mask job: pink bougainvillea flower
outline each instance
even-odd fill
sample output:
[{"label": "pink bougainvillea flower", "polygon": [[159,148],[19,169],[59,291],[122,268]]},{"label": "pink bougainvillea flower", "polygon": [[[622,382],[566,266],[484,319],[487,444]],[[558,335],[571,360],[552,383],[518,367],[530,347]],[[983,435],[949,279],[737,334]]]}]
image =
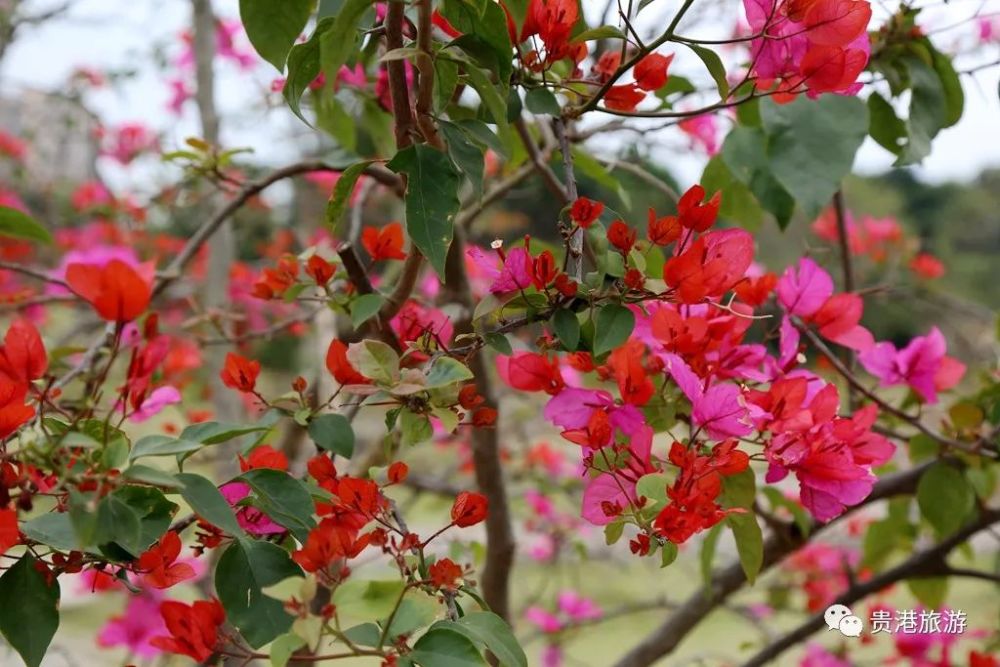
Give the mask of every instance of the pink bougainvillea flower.
[{"label": "pink bougainvillea flower", "polygon": [[693,144],[700,147],[710,156],[716,155],[719,151],[718,132],[718,122],[713,114],[702,114],[679,121],[679,129],[689,136]]},{"label": "pink bougainvillea flower", "polygon": [[796,267],[788,267],[782,275],[777,284],[776,291],[780,303],[789,314],[807,317],[815,314],[834,293],[833,281],[829,274],[810,258],[801,258]]},{"label": "pink bougainvillea flower", "polygon": [[148,661],[159,656],[164,652],[150,643],[150,639],[167,633],[166,625],[159,611],[159,607],[162,600],[162,595],[150,589],[136,595],[130,595],[123,613],[110,618],[99,631],[97,637],[98,645],[104,647],[123,647],[132,655]]},{"label": "pink bougainvillea flower", "polygon": [[260,510],[250,506],[238,506],[238,503],[249,496],[252,488],[247,484],[242,482],[231,482],[222,486],[219,490],[230,505],[234,506],[237,520],[240,526],[249,533],[256,535],[267,535],[285,533],[285,528],[274,521]]},{"label": "pink bougainvillea flower", "polygon": [[868,350],[874,343],[874,339],[871,333],[859,324],[863,310],[863,301],[860,296],[852,293],[842,293],[831,296],[811,317],[811,321],[819,327],[819,333],[825,338],[846,347],[859,351]]},{"label": "pink bougainvillea flower", "polygon": [[129,420],[134,423],[139,423],[144,422],[158,414],[164,409],[169,406],[179,404],[183,398],[177,388],[168,385],[154,389],[142,402],[140,406],[129,416]]},{"label": "pink bougainvillea flower", "polygon": [[877,343],[859,356],[859,361],[866,370],[879,379],[882,386],[908,385],[928,403],[937,403],[937,392],[952,388],[961,379],[965,369],[961,362],[946,356],[946,341],[938,328],[934,327],[927,335],[916,337],[900,351],[890,342]]},{"label": "pink bougainvillea flower", "polygon": [[746,435],[753,431],[750,411],[739,387],[731,383],[717,383],[704,391],[701,380],[681,358],[668,352],[664,357],[666,368],[678,386],[692,404],[692,420],[697,427],[702,428],[709,437],[719,440]]},{"label": "pink bougainvillea flower", "polygon": [[939,259],[928,253],[919,253],[911,259],[908,266],[913,273],[920,278],[927,280],[931,280],[941,278],[945,273],[945,266]]}]

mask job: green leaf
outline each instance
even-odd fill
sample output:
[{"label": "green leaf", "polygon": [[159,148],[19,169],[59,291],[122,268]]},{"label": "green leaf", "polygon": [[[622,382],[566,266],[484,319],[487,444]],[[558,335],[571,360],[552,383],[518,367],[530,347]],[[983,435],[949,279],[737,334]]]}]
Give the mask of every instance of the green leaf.
[{"label": "green leaf", "polygon": [[52,243],[52,238],[49,232],[42,225],[26,214],[18,210],[0,205],[0,236],[4,236],[28,240],[37,241],[48,244]]},{"label": "green leaf", "polygon": [[754,230],[759,227],[763,219],[763,211],[752,191],[735,177],[721,155],[717,155],[710,159],[705,168],[700,181],[704,188],[709,192],[719,191],[723,192],[720,208],[720,217],[726,220],[733,221],[750,230]]},{"label": "green leaf", "polygon": [[139,439],[133,446],[128,458],[131,462],[142,457],[169,456],[196,451],[204,447],[204,443],[163,435],[150,435]]},{"label": "green leaf", "polygon": [[975,505],[975,492],[960,471],[946,463],[937,462],[925,471],[918,482],[917,491],[917,501],[922,515],[932,526],[940,537],[946,536],[961,527],[971,514]]},{"label": "green leaf", "polygon": [[561,113],[561,107],[556,97],[549,89],[540,87],[528,90],[525,96],[525,104],[529,111],[536,114],[546,114],[555,117],[559,117]]},{"label": "green leaf", "polygon": [[286,667],[291,656],[299,649],[306,645],[306,641],[297,635],[290,633],[286,633],[276,638],[269,647],[271,667]]},{"label": "green leaf", "polygon": [[482,147],[471,139],[461,127],[448,121],[439,121],[439,127],[444,135],[449,155],[456,166],[469,181],[477,198],[481,196],[482,192],[485,169],[485,153]]},{"label": "green leaf", "polygon": [[487,664],[472,641],[465,635],[451,628],[435,627],[423,635],[414,645],[414,649],[410,656],[417,664],[423,667],[479,667]]},{"label": "green leaf", "polygon": [[128,480],[170,488],[181,488],[182,484],[175,475],[153,467],[140,464],[134,464],[122,471],[122,477]]},{"label": "green leaf", "polygon": [[461,0],[444,0],[442,14],[462,35],[451,43],[460,47],[481,65],[494,72],[502,89],[507,90],[512,72],[512,46],[507,26],[506,14],[499,3],[490,1],[483,4],[482,11],[472,8]]},{"label": "green leaf", "polygon": [[527,16],[529,0],[507,0],[504,5],[510,13],[516,28],[515,33],[519,35]]},{"label": "green leaf", "polygon": [[473,374],[466,365],[451,357],[438,357],[432,364],[426,375],[426,385],[428,389],[440,388],[473,379]]},{"label": "green leaf", "polygon": [[527,658],[510,627],[502,618],[489,611],[475,611],[466,614],[456,621],[441,621],[432,626],[431,632],[441,629],[456,632],[465,636],[481,649],[486,649],[495,656],[502,667],[527,667]]},{"label": "green leaf", "polygon": [[312,12],[314,1],[308,0],[239,0],[240,17],[251,43],[257,52],[280,72],[284,72],[284,67],[289,51],[303,30]]},{"label": "green leaf", "polygon": [[901,166],[918,163],[930,153],[932,140],[948,122],[948,113],[943,86],[938,73],[922,60],[914,57],[904,59],[909,75],[912,89],[906,126],[908,139],[893,166]]},{"label": "green leaf", "polygon": [[391,642],[401,635],[410,635],[415,631],[430,624],[436,619],[439,609],[439,603],[433,598],[426,594],[415,591],[409,591],[403,598],[392,620],[387,633],[387,637]]},{"label": "green leaf", "polygon": [[507,337],[503,334],[494,332],[484,334],[484,339],[488,345],[496,351],[501,354],[509,355],[513,353],[513,349]]},{"label": "green leaf", "polygon": [[116,555],[113,549],[115,544],[127,553],[120,558],[127,559],[138,557],[143,551],[141,518],[137,511],[117,496],[111,494],[102,499],[97,508],[96,517],[96,524],[89,522],[84,523],[78,522],[73,525],[86,527],[78,536],[81,542],[96,544],[104,550],[111,549],[108,555]]},{"label": "green leaf", "polygon": [[467,64],[464,71],[471,87],[475,89],[493,122],[500,127],[507,125],[510,116],[513,110],[508,111],[511,99],[516,99],[519,105],[516,88],[511,88],[506,97],[501,94],[497,86],[493,84],[488,74],[466,58],[458,58]]},{"label": "green leaf", "polygon": [[560,308],[555,311],[551,321],[552,327],[562,346],[567,351],[575,351],[579,344],[581,332],[580,324],[576,314],[573,312],[564,308]]},{"label": "green leaf", "polygon": [[604,25],[588,29],[574,36],[570,42],[577,43],[596,40],[615,39],[626,39],[624,33],[617,27],[610,25]]},{"label": "green leaf", "polygon": [[227,533],[234,536],[240,536],[244,533],[237,521],[232,508],[219,491],[215,484],[204,477],[190,473],[181,473],[176,476],[184,485],[179,493],[198,516]]},{"label": "green leaf", "polygon": [[454,217],[460,206],[458,194],[461,178],[447,155],[425,145],[415,145],[399,151],[387,165],[393,171],[406,174],[408,178],[405,196],[406,224],[408,236],[428,260],[443,282],[445,278],[445,263],[454,232]]},{"label": "green leaf", "polygon": [[599,310],[596,317],[593,353],[598,356],[610,351],[624,343],[632,333],[635,323],[635,317],[631,310],[618,304],[608,304]]},{"label": "green leaf", "polygon": [[20,529],[23,534],[33,540],[62,551],[80,550],[88,546],[80,543],[70,517],[68,513],[49,512],[34,518],[21,524]]},{"label": "green leaf", "polygon": [[[770,166],[766,156],[767,138],[762,129],[737,126],[727,135],[721,151],[722,157],[734,177],[749,188],[757,200],[765,209],[773,214],[781,229],[785,229],[790,221],[795,203],[793,199],[774,177],[770,170]],[[730,192],[723,192],[723,199],[729,196]]]},{"label": "green leaf", "polygon": [[269,542],[242,538],[234,541],[220,557],[215,574],[215,585],[218,596],[226,612],[227,620],[237,628],[244,639],[254,648],[258,648],[287,632],[291,627],[294,618],[284,609],[283,601],[265,595],[261,590],[292,577],[302,577],[302,572],[283,548]]},{"label": "green leaf", "polygon": [[359,178],[374,161],[368,160],[351,165],[340,174],[329,199],[325,211],[325,221],[333,233],[337,231],[347,209],[356,184]]},{"label": "green leaf", "polygon": [[961,119],[964,107],[964,93],[959,76],[953,66],[951,58],[931,46],[932,65],[940,80],[945,103],[945,118],[943,128],[947,128],[953,126]]},{"label": "green leaf", "polygon": [[287,75],[282,94],[294,114],[309,125],[301,111],[301,97],[310,84],[314,81],[321,71],[320,60],[320,49],[319,36],[331,27],[335,19],[331,16],[320,20],[312,34],[306,42],[293,46],[287,56]]},{"label": "green leaf", "polygon": [[339,12],[326,29],[321,32],[317,29],[319,35],[320,69],[327,74],[329,83],[334,81],[341,66],[345,64],[352,54],[356,52],[356,45],[358,38],[358,24],[364,14],[371,6],[371,0],[344,0]]},{"label": "green leaf", "polygon": [[389,614],[404,589],[405,584],[400,580],[366,580],[352,577],[344,583],[337,587],[332,596],[332,601],[340,612],[348,616],[356,616],[368,618],[384,618]]},{"label": "green leaf", "polygon": [[364,376],[381,384],[392,385],[399,377],[399,356],[392,347],[380,341],[372,340],[365,340],[358,343],[350,344],[347,353],[347,357],[351,364]]},{"label": "green leaf", "polygon": [[271,425],[251,424],[242,424],[219,422],[201,422],[186,427],[182,432],[179,438],[180,440],[197,442],[206,445],[214,445],[248,434],[267,430]]},{"label": "green leaf", "polygon": [[711,586],[713,567],[718,541],[721,536],[722,524],[717,524],[707,533],[702,543],[699,560],[700,564],[700,571],[703,584],[707,587]]},{"label": "green leaf", "polygon": [[896,116],[895,109],[877,92],[873,91],[870,95],[867,102],[870,120],[870,136],[881,146],[895,155],[899,155],[904,146],[907,135],[906,124]]},{"label": "green leaf", "polygon": [[308,427],[308,434],[315,444],[321,449],[332,452],[348,459],[353,455],[355,443],[355,435],[351,424],[345,416],[332,413],[317,416],[310,421]]},{"label": "green leaf", "polygon": [[139,536],[131,543],[125,543],[118,539],[114,542],[134,556],[138,556],[161,537],[168,529],[172,519],[178,509],[178,505],[169,501],[159,489],[129,485],[120,488],[105,497],[105,500],[112,499],[127,506],[139,520]]},{"label": "green leaf", "polygon": [[714,50],[691,43],[685,43],[701,60],[716,84],[720,99],[724,101],[729,97],[729,85],[725,66],[720,57]]},{"label": "green leaf", "polygon": [[43,574],[36,569],[36,560],[31,554],[26,554],[0,577],[0,597],[5,603],[0,606],[0,630],[9,645],[15,649],[28,667],[39,667],[59,624],[59,610],[60,589],[57,579],[50,586]]},{"label": "green leaf", "polygon": [[742,513],[729,513],[726,518],[726,523],[733,532],[741,565],[749,582],[752,586],[763,564],[763,535],[752,508],[756,493],[756,480],[752,469],[748,468],[738,474],[723,476],[723,490],[721,503],[724,508],[740,508],[746,511]]},{"label": "green leaf", "polygon": [[624,529],[624,522],[619,519],[607,524],[604,529],[606,545],[610,546],[616,544],[622,536]]},{"label": "green leaf", "polygon": [[672,478],[666,474],[660,473],[651,473],[640,477],[636,484],[635,492],[637,496],[643,496],[655,504],[665,504],[667,500],[667,488],[672,484]]},{"label": "green leaf", "polygon": [[947,577],[922,577],[920,578],[907,579],[906,584],[910,591],[921,604],[930,609],[939,609],[945,601],[949,586],[949,581]]},{"label": "green leaf", "polygon": [[366,622],[344,630],[344,635],[353,643],[363,646],[375,647],[379,645],[381,634],[379,626],[371,622]]},{"label": "green leaf", "polygon": [[315,525],[312,515],[314,511],[314,504],[308,489],[303,482],[280,470],[261,468],[249,470],[235,479],[246,482],[253,491],[253,505],[266,514],[274,521],[289,529],[300,542],[305,542],[309,532]]},{"label": "green leaf", "polygon": [[372,293],[359,295],[352,303],[351,308],[351,316],[352,326],[356,330],[378,313],[385,301],[381,295]]},{"label": "green leaf", "polygon": [[813,101],[802,95],[791,103],[779,105],[770,100],[763,101],[761,107],[763,124],[768,136],[767,152],[772,173],[780,184],[792,195],[808,219],[812,219],[828,204],[844,178],[850,171],[856,153],[868,132],[868,114],[865,104],[852,96],[824,95]]},{"label": "green leaf", "polygon": [[668,541],[661,546],[661,562],[660,567],[663,568],[667,567],[675,561],[679,552],[677,545]]},{"label": "green leaf", "polygon": [[433,428],[427,415],[415,413],[408,409],[404,408],[400,413],[398,421],[401,435],[401,444],[404,446],[412,446],[430,440],[433,436]]}]

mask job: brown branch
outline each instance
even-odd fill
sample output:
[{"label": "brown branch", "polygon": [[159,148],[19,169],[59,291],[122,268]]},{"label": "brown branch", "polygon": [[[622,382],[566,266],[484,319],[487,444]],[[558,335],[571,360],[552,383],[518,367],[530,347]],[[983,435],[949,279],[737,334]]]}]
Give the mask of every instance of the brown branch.
[{"label": "brown branch", "polygon": [[[509,622],[511,618],[510,601],[510,579],[515,553],[515,542],[502,462],[497,428],[473,428],[472,433],[472,451],[474,471],[478,488],[487,498],[489,506],[486,522],[486,558],[481,580],[482,595],[492,611]],[[473,332],[472,320],[475,304],[465,267],[464,230],[456,225],[454,238],[446,263],[446,278],[442,298],[461,305],[463,312],[455,327],[456,336]],[[498,402],[484,354],[475,354],[469,361],[478,392],[485,400],[484,405],[494,409],[498,409]]]},{"label": "brown branch", "polygon": [[[614,667],[646,667],[672,652],[689,633],[706,617],[746,583],[746,578],[740,563],[734,562],[724,568],[713,573],[710,586],[699,589],[680,605],[676,611],[616,663]],[[784,532],[772,532],[763,544],[763,562],[760,573],[764,573],[825,529],[861,508],[886,498],[914,493],[920,477],[931,464],[930,462],[901,472],[884,476],[875,485],[870,495],[858,505],[850,508],[842,515],[824,524],[815,525],[807,537],[792,526],[786,526]]]},{"label": "brown branch", "polygon": [[[949,553],[977,533],[1000,522],[1000,510],[985,509],[975,521],[971,522],[951,536],[927,549],[917,552],[896,566],[864,582],[852,586],[834,602],[838,604],[850,605],[905,579],[925,577],[946,576],[952,571],[943,561]],[[823,613],[814,616],[760,651],[745,663],[742,667],[762,667],[772,663],[788,649],[800,643],[825,625]]]},{"label": "brown branch", "polygon": [[[410,106],[409,92],[406,80],[405,64],[402,60],[394,59],[386,63],[395,133],[397,148],[404,148],[412,144],[413,118]],[[389,2],[385,23],[386,46],[389,51],[403,47],[403,34],[402,30],[405,11],[405,4],[401,2]]]},{"label": "brown branch", "polygon": [[416,102],[415,106],[417,123],[426,143],[440,150],[444,150],[444,144],[438,132],[433,116],[433,100],[434,66],[432,42],[432,5],[431,0],[419,0],[418,7],[417,38],[418,53],[415,59],[415,63],[418,75]]},{"label": "brown branch", "polygon": [[884,411],[902,420],[915,428],[922,433],[944,446],[970,454],[977,455],[986,455],[996,459],[996,454],[991,450],[982,447],[987,444],[987,439],[983,438],[972,444],[956,440],[935,432],[928,427],[918,418],[892,405],[867,388],[850,370],[836,354],[811,330],[805,326],[798,326],[799,330],[810,342],[831,364],[838,373],[857,391],[875,403]]},{"label": "brown branch", "polygon": [[556,196],[559,203],[565,205],[571,201],[566,190],[548,164],[548,151],[538,148],[523,118],[519,118],[514,121],[514,126],[528,154],[530,161],[538,172],[547,188]]},{"label": "brown branch", "polygon": [[[554,119],[553,128],[558,141],[563,162],[566,193],[568,199],[571,203],[579,197],[573,162],[572,150],[563,119]],[[584,230],[577,226],[566,240],[566,256],[564,270],[576,283],[581,283],[583,279]]]},{"label": "brown branch", "polygon": [[42,271],[11,262],[4,261],[0,261],[0,269],[18,273],[37,280],[56,285],[69,289],[68,285],[64,280],[50,276]]},{"label": "brown branch", "polygon": [[[855,283],[847,223],[847,214],[842,190],[838,190],[834,195],[832,202],[835,216],[842,271],[844,290],[850,293],[855,291]],[[845,348],[843,352],[845,365],[853,374],[856,366],[856,356],[853,350]],[[848,385],[848,404],[853,411],[856,404],[856,392],[853,386]]]},{"label": "brown branch", "polygon": [[[340,246],[337,252],[352,283],[359,294],[377,294],[369,278],[367,272],[358,258],[352,245],[348,243]],[[389,325],[389,322],[395,314],[391,308],[387,308],[388,300],[380,309],[376,316],[364,324],[356,333],[355,338],[360,339],[368,331],[373,330],[384,342],[400,352],[404,351],[401,343]],[[408,297],[409,289],[403,298],[403,302]]]}]

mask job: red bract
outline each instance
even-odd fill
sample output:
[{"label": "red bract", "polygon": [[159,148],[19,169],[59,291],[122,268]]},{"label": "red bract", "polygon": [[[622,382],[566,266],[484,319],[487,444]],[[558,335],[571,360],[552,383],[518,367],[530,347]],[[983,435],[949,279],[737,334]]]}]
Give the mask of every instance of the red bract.
[{"label": "red bract", "polygon": [[195,574],[194,569],[188,564],[175,562],[179,555],[182,545],[180,538],[175,531],[167,531],[160,540],[140,556],[137,562],[136,571],[144,573],[143,581],[154,588],[166,589],[180,582],[193,578]]},{"label": "red bract", "polygon": [[0,348],[0,374],[5,375],[12,381],[26,385],[43,376],[47,368],[48,360],[44,344],[36,328],[30,321],[23,319],[17,319],[9,328],[4,339],[4,343]]},{"label": "red bract", "polygon": [[639,340],[631,340],[615,350],[609,355],[608,364],[619,387],[621,398],[624,403],[639,406],[645,405],[655,392],[654,386],[643,365],[643,359],[645,352],[645,346]]},{"label": "red bract", "polygon": [[473,426],[483,428],[495,426],[498,414],[497,410],[489,407],[483,407],[476,410],[473,414],[472,420]]},{"label": "red bract", "polygon": [[540,291],[544,290],[555,278],[559,272],[557,267],[555,258],[551,251],[545,250],[536,257],[533,262],[533,285]]},{"label": "red bract", "polygon": [[714,223],[717,217],[721,201],[721,193],[716,192],[708,201],[704,201],[706,192],[702,186],[696,184],[687,190],[678,202],[678,215],[682,226],[697,232],[703,232],[709,229]]},{"label": "red bract", "polygon": [[678,217],[672,216],[657,217],[653,207],[648,210],[647,236],[650,242],[660,246],[665,246],[675,241],[679,238],[683,228]]},{"label": "red bract", "polygon": [[225,621],[225,612],[217,600],[197,601],[190,605],[175,601],[165,601],[160,606],[160,612],[171,635],[156,637],[150,640],[150,644],[165,651],[188,656],[199,662],[204,662],[212,656],[219,638],[218,633],[219,626]]},{"label": "red bract", "polygon": [[807,37],[811,43],[820,46],[845,47],[866,30],[872,15],[871,5],[866,0],[819,0],[811,3],[804,16],[804,23],[808,30]]},{"label": "red bract", "polygon": [[528,6],[527,14],[519,40],[511,40],[522,42],[534,35],[538,35],[545,46],[547,53],[546,61],[554,61],[568,55],[569,46],[568,42],[573,28],[580,16],[577,0],[531,0]]},{"label": "red bract", "polygon": [[10,548],[19,543],[20,537],[17,519],[17,514],[14,509],[4,508],[0,510],[0,555],[6,553]]},{"label": "red bract", "polygon": [[403,231],[401,223],[393,222],[380,229],[367,227],[362,231],[361,242],[373,261],[392,259],[401,260],[406,258],[406,254],[403,250]]},{"label": "red bract", "polygon": [[604,97],[604,105],[609,109],[619,111],[630,112],[636,109],[637,105],[645,99],[646,93],[633,84],[614,85],[608,90]]},{"label": "red bract", "polygon": [[609,227],[607,233],[608,240],[613,246],[626,255],[630,252],[637,239],[637,231],[631,228],[621,220],[615,220]]},{"label": "red bract", "polygon": [[909,267],[912,272],[921,278],[930,280],[942,277],[945,273],[945,266],[939,259],[927,253],[918,253],[909,263]]},{"label": "red bract", "polygon": [[258,280],[254,283],[252,292],[255,297],[266,300],[282,297],[289,288],[296,284],[298,278],[299,268],[298,260],[294,257],[289,256],[280,258],[275,268],[264,268]]},{"label": "red bract", "polygon": [[834,46],[814,46],[807,51],[801,62],[800,69],[805,84],[815,93],[839,91],[850,86],[864,69],[868,60],[868,54],[856,49],[846,49]]},{"label": "red bract", "polygon": [[564,430],[561,434],[566,440],[590,449],[598,449],[607,445],[611,441],[613,430],[607,412],[601,409],[592,411],[584,428]]},{"label": "red bract", "polygon": [[90,304],[101,318],[108,321],[123,322],[134,320],[147,309],[151,296],[151,286],[138,272],[125,262],[117,259],[113,259],[102,267],[88,264],[69,264],[66,273],[66,281],[71,289]]},{"label": "red bract", "polygon": [[451,517],[454,524],[459,527],[468,527],[482,522],[488,514],[488,499],[480,493],[463,491],[459,493],[454,502],[451,511]]},{"label": "red bract", "polygon": [[269,445],[261,445],[252,450],[248,457],[238,456],[241,471],[246,472],[253,469],[258,469],[262,468],[286,471],[289,465],[287,457],[284,453],[275,449]]},{"label": "red bract", "polygon": [[314,255],[309,258],[306,264],[305,272],[320,286],[326,285],[334,275],[335,266],[319,255]]},{"label": "red bract", "polygon": [[329,346],[326,357],[326,367],[337,382],[342,385],[365,384],[370,384],[370,380],[359,373],[347,359],[347,345],[337,339],[333,339]]},{"label": "red bract", "polygon": [[603,203],[591,200],[585,197],[579,197],[573,202],[570,212],[571,219],[578,225],[584,228],[589,228],[600,216],[605,208]]},{"label": "red bract", "polygon": [[776,286],[778,279],[775,273],[767,273],[756,278],[747,278],[736,284],[733,288],[740,300],[744,303],[750,306],[755,307],[762,305],[770,296]]},{"label": "red bract", "polygon": [[406,463],[397,460],[390,465],[387,471],[387,476],[390,483],[395,484],[403,482],[408,475],[409,469]]},{"label": "red bract", "polygon": [[0,439],[6,438],[31,419],[35,414],[35,409],[24,403],[26,396],[27,386],[9,381],[5,378],[0,377]]},{"label": "red bract", "polygon": [[524,391],[543,391],[551,395],[557,394],[565,385],[560,370],[558,360],[538,353],[519,351],[508,357],[504,356],[497,356],[497,365],[500,375],[512,388]]},{"label": "red bract", "polygon": [[235,353],[227,353],[224,366],[219,375],[225,386],[246,393],[254,391],[257,378],[260,372],[261,366],[260,362],[256,360],[250,360]]},{"label": "red bract", "polygon": [[633,74],[637,86],[641,89],[647,91],[654,91],[663,87],[668,82],[668,69],[674,55],[664,56],[657,53],[651,53],[638,62],[633,69]]},{"label": "red bract", "polygon": [[684,253],[669,260],[664,267],[664,280],[671,287],[675,288],[682,303],[697,303],[707,298],[721,296],[743,277],[753,258],[753,238],[744,230],[728,229],[712,232],[701,237]]},{"label": "red bract", "polygon": [[292,559],[308,572],[314,572],[325,569],[338,560],[355,557],[369,545],[370,537],[366,535],[358,538],[357,531],[344,526],[332,519],[324,519],[309,534],[305,543],[302,548],[292,553]]},{"label": "red bract", "polygon": [[462,568],[451,560],[447,558],[442,558],[429,566],[428,572],[432,585],[436,588],[440,588],[450,590],[457,590],[461,578],[463,574]]}]

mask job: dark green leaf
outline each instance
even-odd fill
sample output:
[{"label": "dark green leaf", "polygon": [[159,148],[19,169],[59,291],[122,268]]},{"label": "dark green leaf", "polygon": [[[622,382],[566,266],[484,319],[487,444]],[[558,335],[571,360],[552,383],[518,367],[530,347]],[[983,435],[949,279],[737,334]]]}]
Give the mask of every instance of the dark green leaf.
[{"label": "dark green leaf", "polygon": [[351,200],[358,179],[373,162],[369,160],[353,164],[341,173],[335,185],[325,210],[325,221],[332,231],[336,232]]},{"label": "dark green leaf", "polygon": [[910,79],[912,89],[906,126],[908,139],[894,165],[901,166],[918,163],[930,153],[932,140],[946,124],[948,120],[948,113],[943,86],[938,73],[922,60],[914,57],[904,59]]},{"label": "dark green leaf", "polygon": [[759,227],[763,218],[763,211],[750,189],[735,177],[721,155],[717,155],[710,159],[703,173],[700,182],[708,192],[720,191],[724,193],[721,199],[720,215],[723,219],[735,222],[748,229],[753,230]]},{"label": "dark green leaf", "polygon": [[527,667],[527,659],[523,650],[506,622],[494,613],[486,611],[475,611],[467,614],[455,621],[441,621],[432,626],[431,631],[442,629],[458,632],[466,637],[481,649],[486,649],[495,656],[502,667]]},{"label": "dark green leaf", "polygon": [[493,332],[491,332],[484,335],[484,339],[488,345],[501,354],[509,355],[513,353],[512,345],[504,334]]},{"label": "dark green leaf", "polygon": [[277,545],[259,540],[237,539],[226,550],[219,559],[215,575],[215,585],[218,596],[226,612],[227,620],[239,629],[242,636],[253,648],[259,648],[291,629],[293,618],[284,608],[283,602],[264,594],[262,589],[276,584],[285,579],[302,576],[301,570],[291,559],[286,551]]},{"label": "dark green leaf", "polygon": [[204,477],[190,473],[181,473],[176,476],[185,486],[180,490],[180,494],[196,514],[201,518],[231,535],[239,537],[244,532],[237,522],[233,509],[221,494],[215,484]]},{"label": "dark green leaf", "polygon": [[729,513],[726,518],[726,523],[732,530],[741,564],[748,581],[752,586],[763,564],[763,535],[752,508],[756,493],[756,480],[752,469],[748,468],[740,473],[723,477],[723,490],[721,503],[724,508],[738,508],[746,510],[742,513]]},{"label": "dark green leaf", "polygon": [[25,554],[19,561],[8,569],[0,578],[0,600],[5,601],[0,607],[0,630],[9,645],[15,649],[28,667],[39,667],[59,624],[59,611],[60,587],[55,579],[50,586],[43,574],[36,569],[36,560],[29,554]]},{"label": "dark green leaf", "polygon": [[947,463],[940,462],[931,466],[921,477],[917,487],[917,499],[922,515],[934,528],[939,536],[946,536],[961,527],[973,511],[975,504],[975,492],[960,471]]},{"label": "dark green leaf", "polygon": [[945,102],[945,122],[942,128],[947,128],[953,126],[961,119],[964,107],[964,92],[958,74],[954,68],[950,57],[933,48],[932,53],[932,66],[937,73],[941,84]]},{"label": "dark green leaf", "polygon": [[870,136],[881,146],[895,155],[899,155],[904,145],[907,135],[906,124],[898,118],[892,106],[877,92],[873,91],[869,97],[867,102],[870,120]]},{"label": "dark green leaf", "polygon": [[300,102],[304,92],[321,72],[319,35],[331,28],[335,20],[332,16],[320,20],[309,39],[305,42],[292,47],[287,57],[287,75],[282,94],[294,114],[308,124],[301,111]]},{"label": "dark green leaf", "polygon": [[[481,14],[461,0],[444,0],[442,14],[463,35],[453,42],[461,47],[481,65],[490,69],[496,74],[501,88],[505,90],[509,84],[512,68],[512,47],[507,26],[506,14],[499,3],[491,1],[485,3]],[[481,49],[473,45],[472,40],[481,44]]]},{"label": "dark green leaf", "polygon": [[4,236],[28,240],[38,241],[48,244],[52,242],[52,238],[49,232],[39,223],[21,211],[0,205],[0,236]]},{"label": "dark green leaf", "polygon": [[593,352],[595,356],[599,356],[616,348],[624,343],[632,333],[635,323],[635,317],[631,310],[618,304],[608,304],[599,310],[596,317],[594,343]]},{"label": "dark green leaf", "polygon": [[700,571],[703,584],[707,587],[711,586],[713,567],[718,541],[721,536],[722,524],[717,524],[706,534],[701,547],[699,562],[700,562]]},{"label": "dark green leaf", "polygon": [[453,235],[454,217],[460,205],[458,190],[461,178],[446,154],[424,145],[414,145],[400,151],[387,165],[393,171],[406,174],[408,178],[405,197],[406,225],[408,235],[415,245],[424,255],[443,281],[445,277],[445,263]]},{"label": "dark green leaf", "polygon": [[68,513],[49,512],[25,522],[20,525],[21,532],[30,539],[63,551],[79,550],[89,546],[80,543]]},{"label": "dark green leaf", "polygon": [[289,529],[300,542],[305,542],[309,532],[315,525],[312,515],[314,511],[314,504],[308,489],[302,482],[283,471],[272,469],[260,468],[249,470],[235,479],[248,483],[252,490],[253,505],[266,514],[274,521]]},{"label": "dark green leaf", "polygon": [[456,359],[449,357],[438,357],[432,364],[426,375],[426,385],[428,389],[432,389],[445,387],[474,378],[473,374],[466,365]]},{"label": "dark green leaf", "polygon": [[169,456],[196,451],[205,446],[203,443],[196,441],[162,435],[151,435],[138,439],[129,454],[129,460],[133,461],[142,457]]},{"label": "dark green leaf", "polygon": [[153,467],[140,464],[134,464],[122,471],[122,475],[124,479],[170,488],[179,488],[184,485],[172,474],[167,472]]},{"label": "dark green leaf", "polygon": [[251,43],[257,52],[263,58],[276,67],[279,72],[283,72],[286,59],[289,51],[303,30],[311,14],[314,4],[313,0],[239,0],[240,17]]},{"label": "dark green leaf", "polygon": [[579,321],[575,313],[564,308],[560,308],[555,311],[551,321],[553,330],[563,347],[567,351],[575,351],[579,345],[581,330]]},{"label": "dark green leaf", "polygon": [[539,87],[529,90],[525,96],[525,104],[529,111],[536,114],[547,114],[555,117],[559,117],[561,113],[561,108],[557,98],[551,91],[546,88]]},{"label": "dark green leaf", "polygon": [[611,25],[604,25],[586,30],[572,37],[572,42],[576,43],[596,40],[613,39],[623,39],[626,37],[619,28]]},{"label": "dark green leaf", "polygon": [[436,627],[426,633],[415,643],[413,652],[409,655],[415,662],[423,667],[479,667],[487,664],[472,641],[465,635],[453,629],[440,628]]},{"label": "dark green leaf", "polygon": [[485,169],[485,151],[475,142],[456,124],[446,121],[440,121],[439,126],[444,136],[449,154],[456,167],[462,172],[469,181],[477,198],[481,196]]},{"label": "dark green leaf", "polygon": [[763,101],[761,108],[763,124],[768,136],[767,150],[772,174],[777,180],[795,199],[808,219],[812,219],[828,204],[844,178],[850,171],[857,150],[867,135],[868,125],[868,113],[864,103],[853,97],[834,95],[824,95],[813,101],[802,95],[791,103],[779,105],[770,100]]},{"label": "dark green leaf", "polygon": [[355,443],[355,435],[351,425],[345,416],[338,414],[323,414],[311,420],[308,427],[309,436],[318,447],[349,459],[353,454]]},{"label": "dark green leaf", "polygon": [[218,444],[248,434],[267,430],[271,426],[258,424],[242,424],[219,422],[201,422],[185,427],[180,436],[181,440],[197,442],[207,445]]},{"label": "dark green leaf", "polygon": [[685,43],[701,60],[712,77],[716,84],[720,99],[725,101],[729,96],[729,85],[725,66],[720,57],[714,50],[691,43]]},{"label": "dark green leaf", "polygon": [[351,317],[352,325],[355,330],[359,329],[362,325],[377,314],[385,302],[384,298],[378,294],[371,293],[359,295],[352,303],[351,308]]}]

